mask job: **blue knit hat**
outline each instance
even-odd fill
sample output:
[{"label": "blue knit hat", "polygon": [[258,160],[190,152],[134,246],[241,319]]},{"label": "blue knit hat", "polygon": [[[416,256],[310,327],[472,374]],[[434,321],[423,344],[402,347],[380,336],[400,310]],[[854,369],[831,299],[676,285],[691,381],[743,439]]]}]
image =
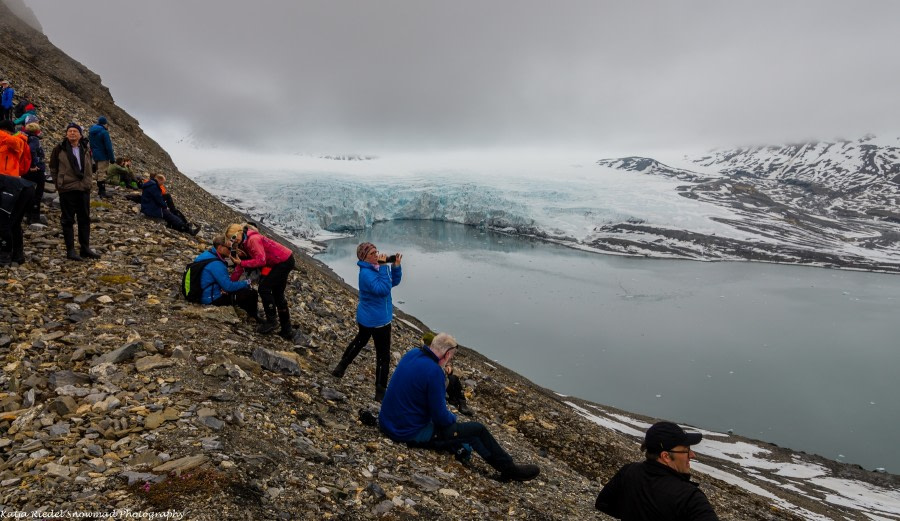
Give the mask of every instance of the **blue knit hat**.
[{"label": "blue knit hat", "polygon": [[108,123],[108,121],[106,117],[104,116],[100,116],[97,121],[97,124],[102,125],[107,125]]},{"label": "blue knit hat", "polygon": [[71,128],[76,128],[79,132],[79,133],[83,135],[83,130],[81,126],[74,122],[70,122],[66,127],[66,131]]}]

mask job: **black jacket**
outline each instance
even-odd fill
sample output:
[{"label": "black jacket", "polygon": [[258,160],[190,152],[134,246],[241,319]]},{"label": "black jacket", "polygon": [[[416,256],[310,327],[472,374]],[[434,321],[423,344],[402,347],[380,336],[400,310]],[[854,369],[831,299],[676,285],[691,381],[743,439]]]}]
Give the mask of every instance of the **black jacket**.
[{"label": "black jacket", "polygon": [[719,521],[704,493],[698,488],[697,484],[690,481],[688,474],[682,474],[660,463],[653,461],[624,465],[599,493],[595,505],[597,509],[623,521]]}]

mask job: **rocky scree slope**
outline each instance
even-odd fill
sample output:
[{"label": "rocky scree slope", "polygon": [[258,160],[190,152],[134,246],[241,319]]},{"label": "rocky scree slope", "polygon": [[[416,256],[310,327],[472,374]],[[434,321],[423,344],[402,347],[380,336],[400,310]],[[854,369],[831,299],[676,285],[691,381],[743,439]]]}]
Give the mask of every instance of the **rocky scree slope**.
[{"label": "rocky scree slope", "polygon": [[[314,261],[298,252],[298,269],[290,278],[289,297],[295,325],[303,333],[292,342],[258,335],[233,310],[187,305],[177,294],[182,269],[226,223],[242,218],[177,172],[168,155],[142,133],[136,121],[117,107],[98,77],[54,48],[44,36],[17,22],[0,3],[0,61],[20,91],[38,103],[48,136],[60,136],[68,120],[89,121],[99,114],[107,115],[119,154],[134,156],[138,170],[167,172],[173,194],[187,215],[204,227],[198,237],[189,237],[138,216],[137,208],[115,188],[111,199],[93,201],[93,244],[104,256],[97,262],[66,262],[52,193],[46,197],[49,226],[31,225],[26,232],[26,265],[0,270],[0,504],[5,511],[177,511],[187,519],[604,519],[592,509],[595,493],[623,462],[639,459],[636,441],[586,421],[552,393],[464,348],[459,359],[476,419],[486,423],[517,459],[538,463],[543,469],[540,479],[524,484],[502,484],[479,459],[467,468],[448,455],[409,449],[386,439],[357,419],[359,410],[372,407],[373,359],[368,349],[341,381],[328,374],[354,332],[355,292]],[[718,480],[703,478],[703,486],[723,519],[796,519],[766,501]],[[392,356],[396,360],[407,347],[416,345],[424,325],[398,311]],[[830,512],[829,506],[809,506],[822,513]]]}]

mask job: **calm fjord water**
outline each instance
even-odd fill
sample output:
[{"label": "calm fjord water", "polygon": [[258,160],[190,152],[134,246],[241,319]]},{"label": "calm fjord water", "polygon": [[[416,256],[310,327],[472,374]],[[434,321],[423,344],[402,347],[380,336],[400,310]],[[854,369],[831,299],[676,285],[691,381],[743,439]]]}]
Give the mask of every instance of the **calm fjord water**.
[{"label": "calm fjord water", "polygon": [[870,468],[883,467],[896,474],[900,469],[900,407],[895,374],[900,362],[900,276],[747,262],[714,263],[619,257],[593,254],[528,239],[483,232],[471,227],[434,221],[395,221],[378,225],[355,237],[329,241],[327,251],[317,257],[355,287],[357,283],[355,248],[363,239],[375,243],[382,252],[404,252],[404,279],[393,292],[394,304],[438,330],[453,333],[459,341],[546,387],[622,409],[720,431],[733,429],[735,433]]}]

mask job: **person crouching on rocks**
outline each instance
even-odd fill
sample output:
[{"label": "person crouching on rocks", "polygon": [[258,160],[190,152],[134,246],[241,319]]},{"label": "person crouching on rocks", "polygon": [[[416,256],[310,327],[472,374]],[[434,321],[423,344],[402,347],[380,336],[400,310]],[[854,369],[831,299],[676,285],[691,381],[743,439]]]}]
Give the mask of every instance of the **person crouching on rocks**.
[{"label": "person crouching on rocks", "polygon": [[[49,164],[51,176],[59,196],[61,212],[60,222],[63,234],[68,259],[78,261],[88,258],[100,258],[100,254],[90,248],[90,197],[93,177],[92,160],[89,144],[83,136],[83,129],[77,124],[73,122],[67,125],[65,139],[52,150]],[[73,226],[77,222],[80,256],[74,247],[74,233]]]},{"label": "person crouching on rocks", "polygon": [[159,219],[164,219],[168,226],[174,230],[195,235],[199,232],[200,227],[196,225],[191,225],[170,210],[163,196],[162,187],[166,179],[163,174],[158,174],[142,185],[143,190],[141,196],[141,213],[149,217]]},{"label": "person crouching on rocks", "polygon": [[384,396],[388,381],[390,361],[391,324],[393,313],[391,289],[400,283],[402,276],[401,261],[403,256],[397,252],[389,268],[387,255],[379,252],[374,244],[365,241],[358,246],[357,251],[359,274],[359,303],[357,309],[358,334],[348,345],[339,363],[332,371],[333,376],[341,378],[349,366],[368,342],[370,338],[374,339],[376,355],[375,384],[375,400],[380,402]]},{"label": "person crouching on rocks", "polygon": [[395,442],[404,442],[407,446],[452,452],[465,462],[471,449],[476,452],[490,465],[499,472],[501,481],[527,481],[539,476],[540,468],[532,464],[516,464],[511,456],[503,449],[484,425],[478,422],[457,422],[457,418],[447,409],[444,373],[443,367],[451,361],[458,347],[456,340],[446,333],[439,333],[430,344],[409,350],[398,363],[386,391],[379,414],[379,425],[382,432]]},{"label": "person crouching on rocks", "polygon": [[289,340],[293,338],[294,332],[291,324],[288,303],[284,295],[290,273],[295,268],[295,261],[291,250],[271,239],[260,234],[256,227],[249,224],[232,224],[227,227],[225,236],[231,249],[238,251],[230,256],[236,267],[231,276],[232,280],[238,280],[245,271],[259,269],[260,275],[258,290],[266,317],[256,330],[259,334],[269,334],[277,328],[276,315],[281,327],[277,335]]},{"label": "person crouching on rocks", "polygon": [[227,261],[230,257],[230,250],[228,242],[224,236],[218,236],[213,239],[212,247],[195,258],[194,262],[213,260],[203,268],[200,280],[202,290],[201,303],[205,305],[222,306],[235,306],[244,310],[250,318],[258,322],[258,293],[250,285],[250,280],[232,281],[228,272]]}]

